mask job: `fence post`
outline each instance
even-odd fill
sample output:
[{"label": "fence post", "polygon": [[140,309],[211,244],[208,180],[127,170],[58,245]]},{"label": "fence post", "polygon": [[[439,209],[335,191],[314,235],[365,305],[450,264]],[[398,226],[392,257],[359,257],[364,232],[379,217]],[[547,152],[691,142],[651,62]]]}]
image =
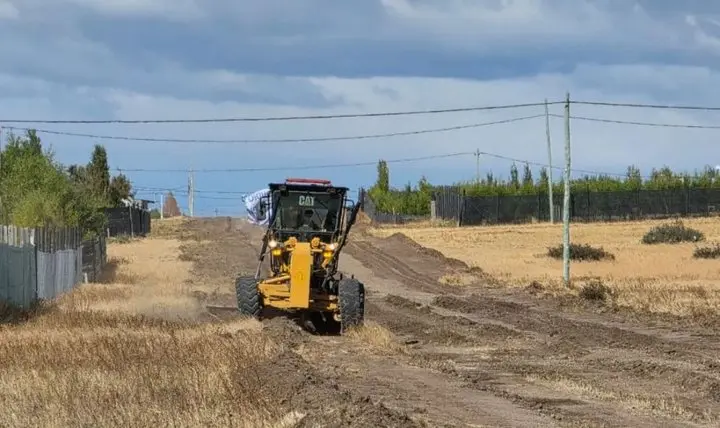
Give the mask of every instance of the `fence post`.
[{"label": "fence post", "polygon": [[590,222],[590,215],[591,211],[590,207],[591,201],[591,196],[590,187],[589,183],[586,183],[586,201],[587,205],[586,214],[586,222]]},{"label": "fence post", "polygon": [[134,238],[134,230],[133,213],[134,215],[133,209],[131,204],[129,207],[130,221],[131,237]]}]

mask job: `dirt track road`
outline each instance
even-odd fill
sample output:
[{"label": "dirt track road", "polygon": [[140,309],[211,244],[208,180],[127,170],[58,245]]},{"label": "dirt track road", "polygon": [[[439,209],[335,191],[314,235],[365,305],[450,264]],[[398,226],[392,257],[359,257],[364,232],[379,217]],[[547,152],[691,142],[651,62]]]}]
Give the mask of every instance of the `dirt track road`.
[{"label": "dirt track road", "polygon": [[[677,323],[608,312],[580,303],[537,298],[529,291],[491,288],[478,272],[421,247],[400,234],[381,240],[358,231],[344,252],[340,268],[361,278],[368,288],[367,319],[393,332],[403,346],[398,349],[375,348],[350,337],[319,337],[300,330],[293,322],[279,318],[264,321],[268,333],[287,345],[287,353],[265,372],[267,384],[287,392],[285,405],[311,412],[305,426],[434,426],[550,427],[554,426],[645,427],[717,426],[720,413],[720,340],[713,326],[676,328]],[[218,285],[214,292],[197,294],[208,305],[234,305],[233,279],[238,273],[254,271],[260,230],[241,221],[223,219],[193,220],[183,233],[186,240],[183,256],[195,262],[194,282]],[[476,275],[477,285],[457,286],[440,284],[439,278],[448,274]],[[234,316],[230,311],[214,311],[212,318]]]}]

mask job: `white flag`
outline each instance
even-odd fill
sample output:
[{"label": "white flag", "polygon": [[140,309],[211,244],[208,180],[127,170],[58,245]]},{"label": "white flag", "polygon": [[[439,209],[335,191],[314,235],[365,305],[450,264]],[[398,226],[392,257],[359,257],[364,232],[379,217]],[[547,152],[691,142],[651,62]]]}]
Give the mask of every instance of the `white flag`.
[{"label": "white flag", "polygon": [[249,195],[245,195],[243,198],[248,215],[248,219],[252,224],[261,225],[267,225],[272,214],[272,208],[270,202],[270,189],[263,189]]}]

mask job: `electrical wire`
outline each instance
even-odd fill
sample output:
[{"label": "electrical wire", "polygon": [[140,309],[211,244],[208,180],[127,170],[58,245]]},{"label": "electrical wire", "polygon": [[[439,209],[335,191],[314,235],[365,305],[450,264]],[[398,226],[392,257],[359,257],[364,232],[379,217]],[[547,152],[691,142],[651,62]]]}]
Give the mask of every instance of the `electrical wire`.
[{"label": "electrical wire", "polygon": [[638,108],[657,109],[686,110],[713,111],[720,111],[720,107],[683,105],[668,105],[654,104],[632,103],[596,102],[598,101],[572,101],[571,99],[570,104],[586,105],[599,106],[620,107]]},{"label": "electrical wire", "polygon": [[[336,164],[297,166],[258,168],[220,169],[200,169],[196,170],[176,169],[118,169],[123,171],[140,172],[175,173],[179,172],[183,173],[198,172],[251,172],[296,170],[325,169],[335,167],[353,167],[377,165],[378,161],[371,161],[346,164]],[[481,155],[499,159],[511,161],[517,163],[549,168],[551,167],[549,164],[511,157],[494,153],[479,151],[473,152],[458,152],[454,153],[433,155],[413,158],[407,158],[384,160],[388,163],[401,163],[464,156],[474,156]],[[615,173],[591,170],[571,168],[571,172],[581,173],[590,175],[601,176],[611,176],[624,177],[628,174],[622,173]],[[552,166],[552,170],[564,170],[563,166]]]},{"label": "electrical wire", "polygon": [[[41,129],[33,129],[37,132],[54,135],[99,139],[152,142],[163,142],[197,144],[241,144],[264,143],[291,143],[357,140],[405,136],[445,132],[523,121],[541,117],[545,114],[524,116],[495,121],[468,124],[449,127],[425,129],[412,131],[397,132],[348,136],[305,138],[273,139],[182,139],[135,137],[89,134]],[[31,128],[5,127],[5,129],[25,131],[31,130]]]},{"label": "electrical wire", "polygon": [[[171,172],[188,173],[192,172],[199,173],[248,172],[280,171],[295,170],[306,170],[370,166],[377,165],[378,161],[373,161],[352,163],[340,163],[320,165],[314,165],[296,166],[296,165],[276,167],[254,168],[238,168],[216,169],[149,169],[137,168],[133,169],[116,167],[117,171],[128,172],[155,172],[164,173]],[[453,153],[410,158],[406,158],[386,160],[387,163],[401,163],[454,157],[471,155],[475,152],[458,152]]]},{"label": "electrical wire", "polygon": [[[405,116],[450,113],[497,110],[544,106],[545,102],[529,103],[502,105],[466,107],[458,108],[403,111],[347,114],[314,115],[298,116],[281,116],[234,118],[177,119],[153,119],[123,120],[117,119],[95,120],[57,120],[35,119],[0,119],[0,123],[31,123],[54,124],[140,124],[197,123],[249,122],[305,120],[319,120],[349,118],[378,117]],[[555,101],[546,103],[550,105],[565,103],[565,101]]]},{"label": "electrical wire", "polygon": [[349,118],[406,116],[479,111],[498,110],[561,104],[570,104],[600,106],[657,109],[716,111],[720,111],[720,107],[684,105],[607,102],[577,100],[560,101],[484,106],[439,109],[362,113],[315,115],[249,117],[186,119],[146,119],[126,120],[116,119],[94,120],[59,120],[37,119],[0,119],[0,123],[30,123],[53,124],[144,124],[197,123],[250,122],[305,120],[320,120]]},{"label": "electrical wire", "polygon": [[[639,126],[658,127],[680,128],[701,129],[720,129],[720,126],[706,125],[676,124],[659,123],[649,122],[629,121],[581,116],[577,116],[571,115],[570,118],[574,120],[590,121],[597,122],[619,124],[635,125]],[[564,118],[564,115],[554,114],[550,114],[551,117],[560,118]]]}]

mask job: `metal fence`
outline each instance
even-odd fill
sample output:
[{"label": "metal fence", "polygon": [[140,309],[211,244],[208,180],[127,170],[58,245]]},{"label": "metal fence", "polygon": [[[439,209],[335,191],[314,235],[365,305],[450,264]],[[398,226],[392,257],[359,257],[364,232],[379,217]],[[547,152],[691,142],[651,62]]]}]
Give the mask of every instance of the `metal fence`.
[{"label": "metal fence", "polygon": [[[691,217],[710,216],[720,209],[720,189],[679,189],[675,190],[651,190],[599,192],[587,190],[570,192],[570,215],[572,221],[579,222],[613,221],[668,218],[673,217]],[[550,221],[550,208],[547,194],[507,196],[468,196],[458,189],[444,188],[435,194],[435,216],[439,219],[456,221],[461,225],[524,223],[536,221]],[[554,195],[554,215],[556,219],[561,219],[563,192]]]},{"label": "metal fence", "polygon": [[[105,263],[105,237],[83,242],[80,230],[74,228],[52,229],[37,228],[33,229],[10,226],[0,226],[0,301],[22,308],[29,308],[36,300],[47,300],[55,298],[79,284],[87,276],[88,280],[94,280]],[[94,251],[87,253],[85,249],[91,245]]]},{"label": "metal fence", "polygon": [[150,233],[151,229],[151,215],[149,210],[133,207],[105,208],[105,212],[108,221],[107,226],[107,236],[112,237],[124,235],[129,236],[139,236],[143,237]]},{"label": "metal fence", "polygon": [[405,224],[411,222],[425,220],[429,219],[431,215],[423,216],[392,213],[385,213],[378,211],[376,206],[365,189],[360,187],[358,194],[359,194],[358,200],[362,202],[363,205],[362,210],[370,219],[373,223],[386,224]]}]

